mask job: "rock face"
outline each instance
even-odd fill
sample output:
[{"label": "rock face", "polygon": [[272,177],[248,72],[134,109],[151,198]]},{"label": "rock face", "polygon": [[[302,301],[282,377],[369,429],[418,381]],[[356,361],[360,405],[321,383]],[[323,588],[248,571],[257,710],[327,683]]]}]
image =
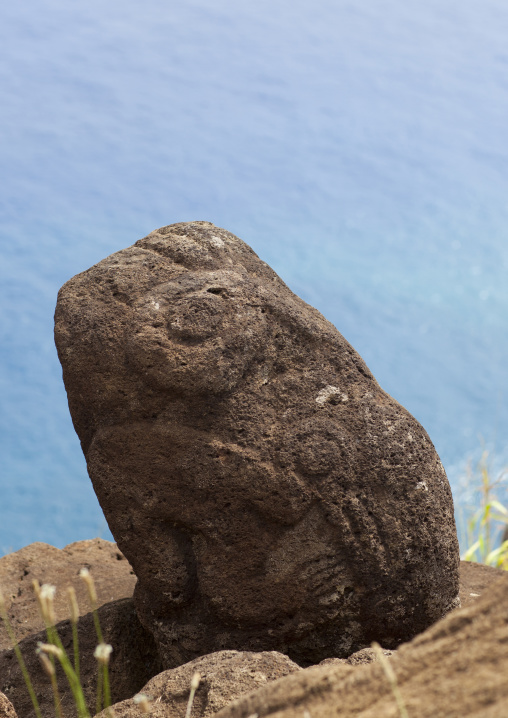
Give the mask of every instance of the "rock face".
[{"label": "rock face", "polygon": [[[389,660],[395,674],[399,691],[409,716],[421,718],[505,718],[508,714],[508,646],[508,574],[485,592],[479,600],[466,608],[455,611],[409,643],[399,648]],[[216,718],[247,718],[251,716],[279,718],[291,718],[308,714],[315,718],[335,716],[342,718],[393,718],[400,715],[390,683],[381,665],[376,662],[366,666],[325,665],[312,667],[280,680],[236,701],[216,714]]]},{"label": "rock face", "polygon": [[[198,672],[201,678],[192,706],[192,718],[208,718],[240,696],[254,691],[270,682],[302,669],[285,655],[275,652],[263,652],[259,653],[230,651],[222,651],[196,659],[178,668],[162,672],[149,681],[143,688],[141,692],[151,699],[151,718],[185,718],[189,697],[191,681],[194,674]],[[131,698],[114,705],[108,714],[107,709],[99,714],[97,718],[142,718],[144,712]]]},{"label": "rock face", "polygon": [[359,355],[321,314],[294,295],[273,271],[239,238],[205,221],[168,225],[69,280],[58,293],[55,336],[73,421],[87,461],[89,474],[115,539],[139,577],[134,597],[141,621],[154,634],[166,669],[219,649],[280,650],[305,666],[331,656],[346,656],[376,640],[388,649],[422,631],[457,604],[459,559],[451,494],[445,473],[428,435],[409,413],[381,389]]}]

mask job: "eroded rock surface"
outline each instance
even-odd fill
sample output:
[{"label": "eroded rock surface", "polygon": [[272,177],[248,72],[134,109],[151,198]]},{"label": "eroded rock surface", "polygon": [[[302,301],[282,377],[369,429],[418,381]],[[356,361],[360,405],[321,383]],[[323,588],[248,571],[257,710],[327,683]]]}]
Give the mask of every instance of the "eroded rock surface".
[{"label": "eroded rock surface", "polygon": [[292,293],[274,272],[238,237],[205,221],[163,227],[70,280],[58,293],[55,336],[73,421],[87,460],[89,474],[116,541],[139,577],[134,599],[141,620],[154,634],[166,669],[219,649],[280,650],[305,666],[331,656],[346,656],[376,640],[388,649],[424,630],[457,603],[459,560],[451,495],[446,475],[428,435],[409,413],[381,389],[359,355],[323,316]]},{"label": "eroded rock surface", "polygon": [[[275,652],[256,652],[220,651],[194,660],[180,667],[162,672],[147,683],[141,691],[150,700],[151,708],[150,715],[154,718],[185,718],[189,699],[191,680],[197,671],[200,675],[200,682],[193,701],[192,710],[192,718],[208,718],[240,696],[256,690],[270,682],[302,669],[285,655]],[[114,705],[110,711],[110,716],[106,710],[99,714],[99,718],[141,718],[143,711],[134,700],[130,699]]]},{"label": "eroded rock surface", "polygon": [[[350,655],[347,659],[333,657],[322,660],[319,665],[344,665],[357,666],[371,663],[379,659],[378,653],[373,647],[362,649]],[[394,651],[385,649],[382,649],[383,654],[387,657],[393,655]]]},{"label": "eroded rock surface", "polygon": [[[488,588],[484,595],[468,607],[455,611],[409,643],[400,647],[389,660],[396,677],[399,693],[410,717],[425,718],[505,718],[508,714],[508,653],[507,649],[508,633],[508,574]],[[255,715],[259,718],[292,718],[308,714],[315,718],[390,718],[401,715],[391,685],[381,664],[375,662],[365,666],[325,665],[312,667],[282,679],[236,701],[216,714],[216,718],[246,718]]]}]

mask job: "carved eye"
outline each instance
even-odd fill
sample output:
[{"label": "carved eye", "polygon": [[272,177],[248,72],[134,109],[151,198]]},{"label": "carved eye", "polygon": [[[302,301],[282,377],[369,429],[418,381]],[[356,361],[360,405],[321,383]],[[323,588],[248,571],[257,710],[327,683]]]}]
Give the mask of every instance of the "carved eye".
[{"label": "carved eye", "polygon": [[201,295],[188,298],[181,302],[172,310],[169,321],[169,326],[170,330],[182,339],[191,340],[202,340],[219,334],[222,325],[223,315],[216,300]]},{"label": "carved eye", "polygon": [[219,295],[224,297],[227,296],[226,290],[224,288],[218,287],[211,287],[207,289],[207,292],[215,295]]}]

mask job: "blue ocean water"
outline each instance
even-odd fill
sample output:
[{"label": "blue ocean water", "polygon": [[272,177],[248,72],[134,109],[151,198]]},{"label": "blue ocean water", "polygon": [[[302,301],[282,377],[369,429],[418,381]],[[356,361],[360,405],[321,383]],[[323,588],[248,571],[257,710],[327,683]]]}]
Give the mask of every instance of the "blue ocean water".
[{"label": "blue ocean water", "polygon": [[508,332],[508,52],[506,44],[508,5],[502,0],[429,0],[425,3],[382,0],[364,5],[345,0],[260,0],[256,3],[210,0],[167,3],[162,0],[67,3],[62,0],[28,0],[4,5],[0,13],[0,149],[2,190],[0,200],[0,457],[0,554],[38,540],[60,546],[86,537],[111,537],[91,486],[69,414],[52,336],[52,319],[58,288],[70,277],[164,224],[204,218],[241,236],[301,296],[328,317],[362,355],[384,389],[409,409],[428,431],[446,467],[458,504],[466,459],[478,457],[484,440],[499,464],[508,463]]}]

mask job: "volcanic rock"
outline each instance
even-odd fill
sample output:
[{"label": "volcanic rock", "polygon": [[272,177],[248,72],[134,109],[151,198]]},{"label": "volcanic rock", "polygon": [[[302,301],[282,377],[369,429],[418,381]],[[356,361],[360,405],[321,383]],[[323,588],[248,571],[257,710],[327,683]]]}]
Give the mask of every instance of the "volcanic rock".
[{"label": "volcanic rock", "polygon": [[[355,666],[368,664],[378,660],[378,652],[371,647],[362,649],[352,654],[346,659],[333,657],[322,660],[319,665],[337,665],[341,664]],[[391,650],[382,649],[383,655],[387,656],[391,656],[394,652]]]},{"label": "volcanic rock", "polygon": [[138,576],[135,599],[140,620],[155,636],[166,669],[180,665],[198,656],[223,649],[282,651],[304,666],[331,656],[346,656],[376,640],[389,649],[421,632],[457,604],[459,559],[451,494],[446,475],[430,439],[418,422],[380,387],[359,355],[323,316],[292,293],[281,280],[242,240],[206,221],[165,226],[71,279],[60,289],[56,311],[55,337],[73,421],[86,458],[89,474],[113,535]]},{"label": "volcanic rock", "polygon": [[[6,605],[6,609],[17,640],[40,631],[44,628],[31,582],[35,579],[41,584],[50,584],[56,587],[54,606],[57,621],[69,618],[69,607],[66,589],[69,585],[75,587],[80,615],[86,614],[91,610],[86,587],[79,577],[79,571],[83,568],[88,568],[95,581],[98,606],[116,599],[132,596],[136,579],[131,566],[114,543],[99,538],[72,543],[61,550],[45,543],[37,542],[0,558],[0,585]],[[0,651],[12,646],[2,621],[0,621]]]},{"label": "volcanic rock", "polygon": [[[191,681],[196,672],[200,674],[200,682],[193,701],[192,710],[192,718],[208,718],[240,696],[255,690],[275,680],[302,669],[286,656],[276,652],[262,652],[258,653],[230,651],[222,651],[207,656],[198,658],[178,668],[162,672],[151,680],[140,691],[150,699],[151,705],[150,715],[154,718],[185,718],[189,697]],[[110,711],[110,716],[106,710],[99,714],[98,718],[138,718],[144,714],[135,700],[131,699],[115,704]]]},{"label": "volcanic rock", "polygon": [[[504,575],[477,601],[468,607],[454,611],[408,644],[402,645],[388,661],[394,672],[398,690],[409,716],[421,718],[505,718],[508,714],[508,647],[508,575]],[[216,718],[245,718],[249,716],[285,718],[308,714],[315,718],[390,718],[401,715],[392,686],[382,665],[376,662],[364,666],[325,665],[313,667],[279,680],[233,703],[216,714]]]},{"label": "volcanic rock", "polygon": [[502,569],[470,561],[460,561],[460,585],[459,594],[462,607],[466,607],[471,605],[477,601],[498,579],[506,574]]}]

